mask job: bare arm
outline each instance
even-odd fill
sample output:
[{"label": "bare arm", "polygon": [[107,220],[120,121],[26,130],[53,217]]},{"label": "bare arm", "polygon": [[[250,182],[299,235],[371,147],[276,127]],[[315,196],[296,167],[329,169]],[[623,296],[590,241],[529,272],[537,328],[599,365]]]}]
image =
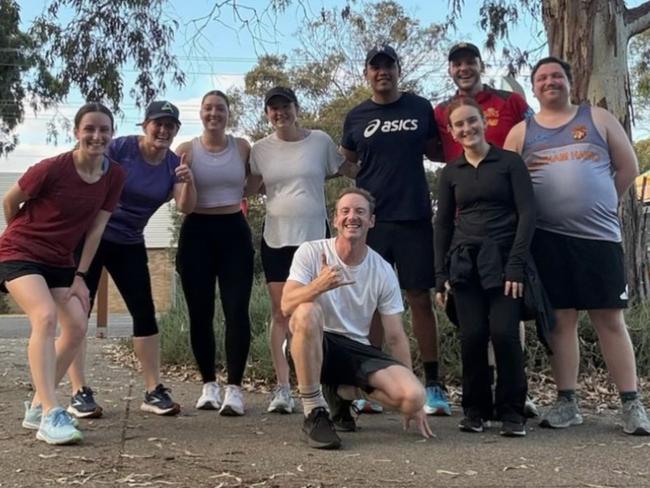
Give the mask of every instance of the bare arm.
[{"label": "bare arm", "polygon": [[504,144],[503,149],[509,150],[517,153],[521,155],[523,150],[523,144],[525,136],[526,129],[525,120],[515,125],[510,131],[506,138]]},{"label": "bare arm", "polygon": [[619,122],[611,113],[599,107],[592,107],[592,116],[597,128],[608,144],[611,159],[611,163],[615,171],[614,182],[619,199],[629,188],[639,174],[638,161],[632,145],[628,136]]},{"label": "bare arm", "polygon": [[384,331],[386,343],[390,351],[392,356],[406,366],[407,368],[412,369],[412,364],[408,339],[404,331],[401,314],[395,314],[391,315],[380,315],[381,321]]},{"label": "bare arm", "polygon": [[444,158],[441,141],[437,136],[433,138],[428,140],[425,144],[425,154],[428,159],[432,161],[444,162]]},{"label": "bare arm", "polygon": [[16,183],[6,193],[3,200],[3,207],[5,218],[7,225],[11,222],[18,212],[21,204],[29,199],[29,195],[22,191],[19,185]]},{"label": "bare arm", "polygon": [[357,152],[346,149],[340,146],[339,151],[345,158],[344,162],[339,169],[339,174],[347,177],[353,179],[355,179],[359,171],[360,167]]},{"label": "bare arm", "polygon": [[186,152],[181,154],[181,162],[175,171],[177,183],[174,186],[173,194],[178,210],[186,214],[190,213],[195,209],[197,198],[197,194],[191,169],[191,161]]},{"label": "bare arm", "polygon": [[335,265],[331,266],[327,264],[325,255],[321,255],[321,269],[317,277],[307,285],[294,280],[288,280],[284,286],[281,301],[281,307],[282,313],[286,316],[290,316],[293,312],[300,304],[312,302],[321,294],[341,286],[352,284],[352,282],[346,280],[339,267]]},{"label": "bare arm", "polygon": [[[100,210],[86,235],[77,269],[83,273],[87,272],[93,259],[104,231],[106,225],[112,213],[105,210]],[[74,295],[79,299],[86,315],[89,311],[90,306],[89,293],[85,280],[81,277],[76,275],[70,287],[66,296],[67,301]]]}]

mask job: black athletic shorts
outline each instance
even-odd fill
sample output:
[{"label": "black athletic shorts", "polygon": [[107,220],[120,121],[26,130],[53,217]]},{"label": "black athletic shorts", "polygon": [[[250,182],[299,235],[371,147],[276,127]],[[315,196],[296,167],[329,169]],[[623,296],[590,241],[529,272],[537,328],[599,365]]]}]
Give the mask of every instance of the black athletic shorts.
[{"label": "black athletic shorts", "polygon": [[435,286],[434,256],[433,243],[433,228],[431,219],[423,220],[391,222],[376,222],[374,228],[369,230],[367,244],[387,261],[396,268],[401,289],[407,290],[416,289],[429,289]]},{"label": "black athletic shorts", "polygon": [[537,229],[532,243],[531,250],[543,284],[553,307],[559,309],[593,310],[598,309],[626,309],[628,299],[623,250],[621,243],[597,240],[583,239]]},{"label": "black athletic shorts", "polygon": [[350,385],[358,387],[369,393],[374,390],[369,383],[369,376],[373,373],[390,366],[402,364],[378,348],[361,343],[339,334],[325,332],[323,343],[323,361],[321,373],[321,383],[329,385]]},{"label": "black athletic shorts", "polygon": [[0,263],[0,291],[4,292],[8,292],[5,283],[17,278],[28,275],[41,275],[45,280],[48,288],[66,288],[70,287],[74,279],[76,267],[61,267],[26,261],[6,261]]},{"label": "black athletic shorts", "polygon": [[[278,248],[273,248],[268,245],[262,236],[260,251],[263,269],[265,276],[266,283],[279,282],[286,282],[289,275],[292,260],[298,246],[286,246]],[[330,238],[330,232],[329,225],[326,221],[326,238]]]}]

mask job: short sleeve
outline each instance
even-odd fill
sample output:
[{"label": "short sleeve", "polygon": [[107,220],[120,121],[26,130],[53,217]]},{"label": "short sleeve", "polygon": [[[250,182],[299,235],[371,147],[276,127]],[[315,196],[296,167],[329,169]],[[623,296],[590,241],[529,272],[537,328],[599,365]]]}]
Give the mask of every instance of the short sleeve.
[{"label": "short sleeve", "polygon": [[261,146],[260,145],[261,141],[258,141],[252,145],[249,156],[249,165],[251,174],[256,175],[261,175],[261,172],[259,168],[259,164],[258,159]]},{"label": "short sleeve", "polygon": [[427,130],[426,140],[430,140],[439,137],[437,124],[435,119],[435,115],[434,108],[429,102],[425,100],[425,102],[428,108],[428,115],[426,118],[429,126]]},{"label": "short sleeve", "polygon": [[386,263],[382,263],[383,276],[384,279],[381,280],[381,291],[378,302],[377,310],[383,315],[393,315],[404,312],[404,308],[399,283],[396,275],[393,269]]},{"label": "short sleeve", "polygon": [[18,181],[18,184],[21,190],[31,198],[37,197],[46,183],[51,172],[58,159],[46,159],[30,167],[21,177]]},{"label": "short sleeve", "polygon": [[534,113],[525,100],[522,96],[517,93],[513,93],[510,98],[510,100],[513,105],[513,113],[517,114],[519,118],[518,121],[521,121],[530,118]]},{"label": "short sleeve", "polygon": [[112,213],[116,207],[120,197],[122,189],[125,183],[126,175],[123,169],[118,164],[112,161],[108,175],[107,194],[101,209]]},{"label": "short sleeve", "polygon": [[333,141],[330,136],[325,133],[323,133],[325,140],[326,146],[326,153],[327,159],[326,163],[327,167],[327,175],[333,175],[337,173],[340,167],[343,163],[345,159],[343,155],[339,153],[338,149]]},{"label": "short sleeve", "polygon": [[354,123],[353,119],[352,112],[351,112],[346,115],[343,127],[343,132],[341,142],[341,146],[346,149],[352,151],[357,151],[357,144],[354,137]]},{"label": "short sleeve", "polygon": [[315,278],[313,264],[314,252],[311,246],[307,243],[304,243],[299,246],[294,255],[287,280],[288,281],[296,281],[304,285],[311,283]]}]

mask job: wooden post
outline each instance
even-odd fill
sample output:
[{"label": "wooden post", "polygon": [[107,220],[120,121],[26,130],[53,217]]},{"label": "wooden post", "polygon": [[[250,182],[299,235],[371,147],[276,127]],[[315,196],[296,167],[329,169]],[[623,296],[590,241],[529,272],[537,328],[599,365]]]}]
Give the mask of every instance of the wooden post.
[{"label": "wooden post", "polygon": [[104,338],[108,337],[107,333],[108,321],[108,276],[105,268],[103,268],[100,279],[96,298],[97,304],[97,317],[96,338]]}]

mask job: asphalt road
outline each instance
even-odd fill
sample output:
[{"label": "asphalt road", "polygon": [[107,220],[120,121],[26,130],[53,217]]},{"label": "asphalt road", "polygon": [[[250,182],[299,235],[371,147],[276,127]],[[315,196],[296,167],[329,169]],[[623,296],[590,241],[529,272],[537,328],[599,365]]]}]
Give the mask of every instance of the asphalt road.
[{"label": "asphalt road", "polygon": [[[89,339],[88,378],[106,412],[104,418],[81,423],[86,440],[79,446],[53,447],[36,440],[33,432],[21,428],[22,402],[31,396],[25,339],[0,339],[0,487],[220,487],[490,487],[650,487],[650,437],[626,437],[616,424],[617,413],[611,410],[599,415],[585,411],[585,425],[557,431],[539,428],[531,422],[527,438],[502,438],[495,427],[482,434],[465,434],[458,431],[459,410],[456,405],[453,418],[430,418],[435,438],[424,441],[416,432],[403,432],[398,414],[364,415],[359,418],[360,431],[342,434],[343,450],[326,452],[308,448],[301,435],[301,414],[283,415],[266,414],[268,394],[246,390],[247,415],[236,418],[219,416],[216,412],[194,410],[193,406],[200,391],[199,383],[172,378],[164,380],[183,407],[179,417],[165,418],[141,412],[142,382],[138,374],[110,357],[115,340]],[[60,387],[60,401],[67,404],[68,384]]]},{"label": "asphalt road", "polygon": [[[30,331],[29,322],[26,316],[22,315],[0,315],[0,339],[28,338]],[[132,333],[132,322],[129,314],[110,314],[108,322],[109,322],[107,331],[108,337],[129,337]],[[88,337],[95,337],[96,333],[96,315],[92,314],[90,318],[89,322]]]}]

